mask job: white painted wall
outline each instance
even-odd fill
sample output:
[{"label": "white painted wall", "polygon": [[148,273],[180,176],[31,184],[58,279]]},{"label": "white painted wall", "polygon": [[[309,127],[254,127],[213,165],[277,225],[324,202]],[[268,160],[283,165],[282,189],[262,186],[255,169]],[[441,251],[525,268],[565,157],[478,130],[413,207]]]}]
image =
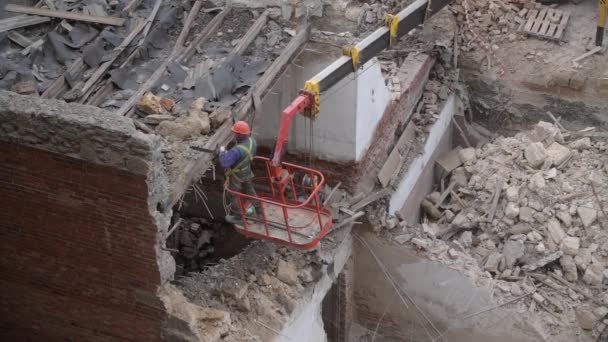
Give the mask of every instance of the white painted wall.
[{"label": "white painted wall", "polygon": [[375,58],[364,66],[363,71],[358,73],[356,102],[357,102],[355,154],[355,159],[359,161],[371,143],[375,129],[390,102],[390,92],[386,86],[384,77],[382,75],[380,65]]},{"label": "white painted wall", "polygon": [[397,189],[393,194],[390,200],[389,214],[393,215],[402,208],[416,185],[423,171],[429,163],[435,163],[431,158],[445,134],[447,134],[451,126],[451,120],[456,110],[456,101],[454,95],[450,95],[437,121],[432,127],[424,147],[423,153],[412,162],[407,172],[400,182]]},{"label": "white painted wall", "polygon": [[[369,146],[376,126],[390,101],[390,96],[377,60],[371,60],[356,75],[352,74],[339,82],[321,95],[321,110],[319,116],[314,122],[298,114],[292,121],[287,149],[293,152],[305,152],[309,150],[311,125],[313,130],[312,137],[314,155],[325,160],[344,161],[358,161]],[[262,100],[262,110],[255,118],[253,125],[253,133],[260,144],[271,146],[277,131],[282,110],[295,98],[305,82],[341,55],[338,49],[319,44],[309,44],[275,83],[272,89]]]}]

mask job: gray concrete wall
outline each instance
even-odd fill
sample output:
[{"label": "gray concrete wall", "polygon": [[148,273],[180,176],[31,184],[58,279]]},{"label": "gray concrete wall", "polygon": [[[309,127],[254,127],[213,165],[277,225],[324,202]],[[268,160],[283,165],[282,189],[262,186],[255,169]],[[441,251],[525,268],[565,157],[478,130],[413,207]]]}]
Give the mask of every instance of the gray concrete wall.
[{"label": "gray concrete wall", "polygon": [[[361,237],[373,253],[356,238],[354,246],[354,279],[355,323],[364,327],[369,331],[377,331],[376,341],[440,341],[463,342],[527,342],[545,340],[514,306],[499,307],[471,317],[467,316],[495,306],[492,294],[487,289],[476,287],[472,281],[461,273],[439,263],[426,260],[417,256],[415,251],[400,246],[396,246],[379,238],[374,233],[362,233]],[[374,255],[381,261],[387,273],[391,275],[400,289],[404,300],[399,297],[375,259]],[[433,323],[434,327],[425,320],[424,316]]]}]

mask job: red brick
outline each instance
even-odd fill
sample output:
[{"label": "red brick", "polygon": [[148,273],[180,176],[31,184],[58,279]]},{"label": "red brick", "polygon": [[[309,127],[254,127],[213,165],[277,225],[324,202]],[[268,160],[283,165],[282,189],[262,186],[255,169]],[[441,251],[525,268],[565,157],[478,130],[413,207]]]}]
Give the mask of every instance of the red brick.
[{"label": "red brick", "polygon": [[145,177],[114,168],[94,164],[65,156],[11,143],[0,142],[0,205],[3,209],[0,215],[0,307],[0,340],[159,341],[162,316],[160,309],[138,304],[135,294],[136,289],[154,293],[160,281],[154,248],[157,230],[147,210],[147,187]]}]

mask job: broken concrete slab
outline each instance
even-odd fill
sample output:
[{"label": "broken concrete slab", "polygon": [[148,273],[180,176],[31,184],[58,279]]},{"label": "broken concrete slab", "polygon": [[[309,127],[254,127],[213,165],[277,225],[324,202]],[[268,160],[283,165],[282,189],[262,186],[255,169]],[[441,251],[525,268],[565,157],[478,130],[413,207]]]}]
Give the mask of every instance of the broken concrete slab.
[{"label": "broken concrete slab", "polygon": [[585,228],[589,228],[596,220],[597,218],[597,212],[595,209],[583,206],[578,206],[580,207],[577,207],[576,211],[582,222]]},{"label": "broken concrete slab", "polygon": [[540,142],[536,142],[528,145],[528,146],[524,151],[524,155],[526,159],[531,167],[536,168],[541,167],[547,157],[547,154],[543,144]]}]

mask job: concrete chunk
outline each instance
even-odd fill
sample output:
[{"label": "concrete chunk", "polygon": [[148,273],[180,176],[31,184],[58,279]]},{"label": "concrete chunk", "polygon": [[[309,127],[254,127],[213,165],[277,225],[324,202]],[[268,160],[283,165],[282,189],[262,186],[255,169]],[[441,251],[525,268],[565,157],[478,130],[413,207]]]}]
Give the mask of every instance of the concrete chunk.
[{"label": "concrete chunk", "polygon": [[597,218],[597,211],[594,209],[586,207],[577,207],[577,213],[581,220],[585,228],[589,227],[594,223]]},{"label": "concrete chunk", "polygon": [[546,150],[541,142],[530,143],[523,153],[530,166],[536,168],[541,167],[547,157]]},{"label": "concrete chunk", "polygon": [[580,150],[586,150],[591,148],[592,147],[590,138],[589,137],[585,137],[570,143],[569,146],[570,148]]},{"label": "concrete chunk", "polygon": [[556,142],[554,142],[546,149],[546,153],[548,157],[551,161],[553,165],[559,165],[567,159],[570,153],[569,149]]},{"label": "concrete chunk", "polygon": [[549,235],[554,242],[559,245],[566,236],[567,236],[563,229],[562,229],[560,224],[558,220],[551,218],[553,219],[549,219],[548,223],[547,228]]},{"label": "concrete chunk", "polygon": [[572,237],[568,236],[563,239],[561,243],[560,248],[565,254],[573,256],[577,255],[578,251],[580,247],[580,239],[577,237]]},{"label": "concrete chunk", "polygon": [[487,271],[495,273],[498,272],[499,265],[501,260],[502,260],[503,255],[501,253],[495,252],[489,255],[485,265],[484,264],[484,269]]},{"label": "concrete chunk", "polygon": [[577,267],[573,258],[571,255],[563,255],[560,259],[560,264],[564,273],[564,277],[566,280],[574,282],[578,279]]},{"label": "concrete chunk", "polygon": [[280,260],[278,264],[277,273],[277,278],[283,282],[289,285],[295,285],[298,279],[296,269],[293,263]]},{"label": "concrete chunk", "polygon": [[506,207],[505,210],[505,216],[510,219],[513,219],[519,216],[519,209],[518,205],[512,202],[508,202]]},{"label": "concrete chunk", "polygon": [[524,255],[525,249],[524,243],[521,241],[514,241],[510,240],[505,242],[504,247],[502,252],[506,259],[506,268],[512,268],[515,264],[519,258],[520,258]]},{"label": "concrete chunk", "polygon": [[473,162],[477,160],[475,148],[466,148],[459,151],[458,150],[458,154],[462,163],[466,163],[470,161]]}]

